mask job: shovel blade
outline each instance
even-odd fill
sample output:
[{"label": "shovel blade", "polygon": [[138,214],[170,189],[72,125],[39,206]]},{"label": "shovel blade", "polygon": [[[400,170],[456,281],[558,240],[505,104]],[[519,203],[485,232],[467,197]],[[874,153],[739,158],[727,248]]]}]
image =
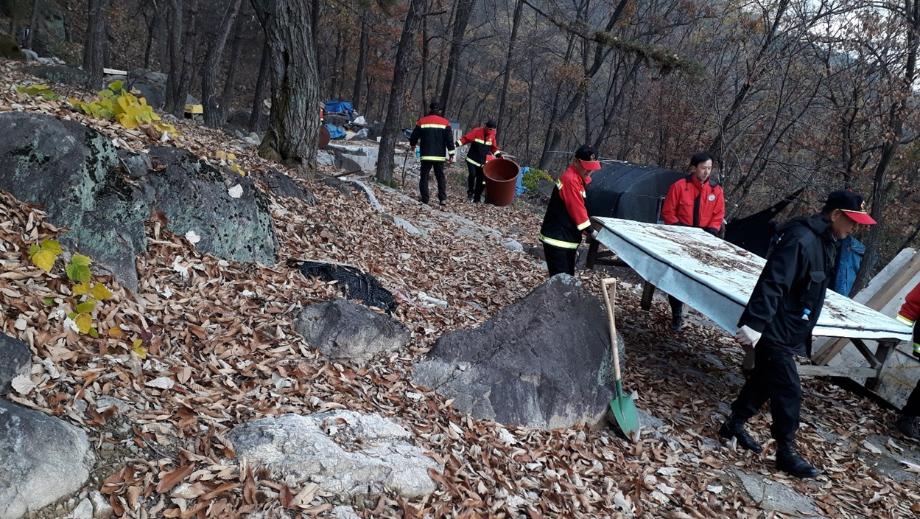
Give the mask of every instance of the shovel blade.
[{"label": "shovel blade", "polygon": [[615,397],[610,401],[609,406],[615,422],[617,426],[627,438],[631,438],[634,432],[638,431],[640,427],[637,410],[633,400],[630,396],[620,395]]}]

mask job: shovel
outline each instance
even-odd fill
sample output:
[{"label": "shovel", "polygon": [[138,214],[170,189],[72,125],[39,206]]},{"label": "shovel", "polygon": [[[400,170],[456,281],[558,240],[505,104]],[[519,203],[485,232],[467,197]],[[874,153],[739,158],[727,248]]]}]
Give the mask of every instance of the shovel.
[{"label": "shovel", "polygon": [[[614,312],[614,306],[616,299],[616,286],[617,280],[613,278],[607,278],[602,281],[602,289],[607,309],[610,332],[613,363],[615,379],[615,394],[609,405],[616,424],[626,437],[631,439],[640,428],[637,411],[632,397],[624,394],[621,377]],[[613,285],[613,294],[612,299],[608,292],[608,285]]]},{"label": "shovel", "polygon": [[405,186],[406,170],[406,166],[409,154],[409,150],[408,148],[405,154],[404,160],[402,168],[401,183],[401,188],[404,188]]}]

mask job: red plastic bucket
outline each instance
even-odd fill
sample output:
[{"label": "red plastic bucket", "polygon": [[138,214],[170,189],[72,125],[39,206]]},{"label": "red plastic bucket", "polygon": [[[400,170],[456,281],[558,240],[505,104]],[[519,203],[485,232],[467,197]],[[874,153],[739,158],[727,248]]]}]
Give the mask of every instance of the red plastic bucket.
[{"label": "red plastic bucket", "polygon": [[487,162],[484,166],[483,171],[486,182],[486,202],[498,206],[504,206],[508,205],[513,201],[516,191],[516,179],[521,168],[513,161],[502,158],[498,158]]}]

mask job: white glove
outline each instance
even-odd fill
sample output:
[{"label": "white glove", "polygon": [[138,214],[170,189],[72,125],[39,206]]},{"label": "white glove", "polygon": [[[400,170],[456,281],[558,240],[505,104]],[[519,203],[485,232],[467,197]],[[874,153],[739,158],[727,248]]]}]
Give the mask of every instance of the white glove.
[{"label": "white glove", "polygon": [[763,334],[745,325],[739,328],[735,336],[736,340],[744,346],[755,347]]}]

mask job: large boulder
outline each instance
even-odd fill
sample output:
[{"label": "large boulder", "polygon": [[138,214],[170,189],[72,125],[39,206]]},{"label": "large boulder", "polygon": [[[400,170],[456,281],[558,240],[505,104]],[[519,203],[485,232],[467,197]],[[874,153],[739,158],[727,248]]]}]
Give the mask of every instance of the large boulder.
[{"label": "large boulder", "polygon": [[8,336],[0,332],[0,395],[5,395],[9,390],[11,386],[11,382],[16,376],[29,374],[31,363],[31,353],[28,346],[23,342]]},{"label": "large boulder", "polygon": [[142,69],[137,69],[129,71],[126,85],[129,89],[138,91],[140,95],[146,99],[148,104],[158,110],[162,109],[165,104],[167,76],[166,74],[159,72]]},{"label": "large boulder", "polygon": [[[579,285],[576,278],[564,274],[553,277],[519,301],[501,311],[478,328],[451,332],[441,337],[424,360],[414,368],[413,382],[433,388],[446,397],[454,399],[453,406],[480,418],[510,424],[544,428],[566,427],[581,423],[596,424],[601,422],[612,394],[610,345],[606,312],[601,302]],[[619,344],[622,352],[623,342],[620,337]]]},{"label": "large boulder", "polygon": [[328,150],[332,152],[335,157],[335,166],[340,169],[350,173],[357,173],[364,172],[368,173],[376,171],[377,160],[379,151],[377,146],[344,145],[344,144],[328,144]]},{"label": "large boulder", "polygon": [[[112,273],[119,281],[132,290],[137,289],[136,255],[146,251],[145,221],[155,211],[166,215],[168,231],[183,235],[192,230],[202,238],[196,247],[224,259],[251,262],[274,263],[277,245],[266,197],[254,187],[251,180],[209,165],[186,151],[173,148],[154,148],[149,155],[118,152],[106,137],[74,121],[62,121],[50,116],[16,112],[0,113],[0,127],[5,137],[0,143],[0,187],[20,200],[43,206],[53,224],[70,229],[61,237],[65,244],[92,257],[97,265]],[[238,183],[242,191],[238,199],[231,196],[230,191]]]},{"label": "large boulder", "polygon": [[400,323],[387,316],[375,312],[366,307],[344,299],[338,299],[310,305],[303,309],[295,323],[295,329],[314,347],[318,349],[327,357],[334,360],[346,360],[361,364],[365,363],[379,353],[400,350],[409,342],[410,332]]},{"label": "large boulder", "polygon": [[266,189],[275,195],[281,197],[297,198],[309,205],[315,205],[316,201],[314,194],[309,190],[299,184],[288,175],[274,168],[269,168],[266,172],[253,173],[253,177],[258,179],[265,185]]},{"label": "large boulder", "polygon": [[61,420],[24,407],[0,400],[0,494],[0,519],[14,519],[41,508],[78,491],[88,479],[94,460],[86,434],[81,430]]},{"label": "large boulder", "polygon": [[87,77],[84,71],[78,68],[66,65],[44,64],[39,64],[25,69],[31,74],[47,80],[51,82],[83,87],[86,82]]},{"label": "large boulder", "polygon": [[334,494],[338,501],[350,501],[357,496],[378,495],[387,492],[394,492],[407,498],[417,498],[431,493],[436,486],[428,474],[428,469],[443,470],[438,464],[410,442],[411,434],[403,427],[378,415],[365,415],[349,411],[342,410],[305,416],[292,414],[256,420],[236,427],[228,434],[239,459],[255,466],[267,468],[277,479],[293,489],[299,489],[309,483],[318,484],[320,493]]}]

